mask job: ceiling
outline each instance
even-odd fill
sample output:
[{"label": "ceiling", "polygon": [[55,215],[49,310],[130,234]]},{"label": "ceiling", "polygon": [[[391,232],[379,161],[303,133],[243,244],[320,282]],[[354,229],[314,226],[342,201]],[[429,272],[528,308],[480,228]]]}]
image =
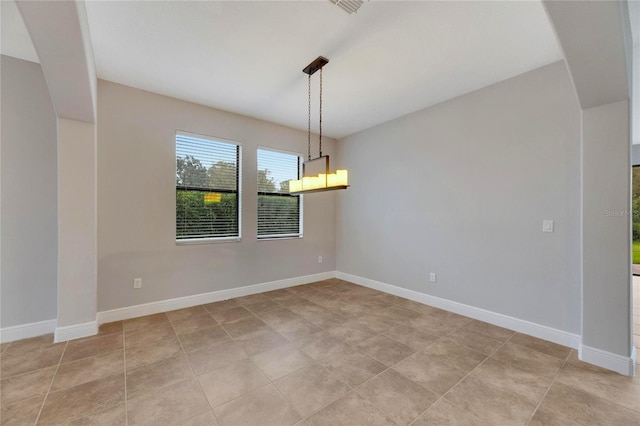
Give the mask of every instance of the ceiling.
[{"label": "ceiling", "polygon": [[[350,15],[328,1],[238,1],[234,2],[138,1],[87,1],[86,6],[98,77],[107,80],[300,129],[307,129],[307,80],[301,69],[321,54],[331,61],[324,68],[323,105],[323,132],[338,138],[497,82],[561,59],[562,53],[540,1],[457,2],[405,1],[372,1],[364,3],[357,14]],[[2,1],[2,53],[33,61],[37,59],[14,3]],[[317,73],[313,79],[314,107],[313,129],[317,129]]]}]

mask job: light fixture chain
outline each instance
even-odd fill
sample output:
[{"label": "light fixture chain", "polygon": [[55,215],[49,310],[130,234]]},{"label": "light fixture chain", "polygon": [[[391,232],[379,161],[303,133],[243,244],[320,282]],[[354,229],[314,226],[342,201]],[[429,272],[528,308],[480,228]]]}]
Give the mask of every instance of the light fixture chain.
[{"label": "light fixture chain", "polygon": [[308,78],[308,160],[311,160],[311,75],[309,75]]},{"label": "light fixture chain", "polygon": [[322,74],[322,67],[320,70],[320,79],[319,100],[319,156],[322,157],[322,92],[323,86],[322,81],[323,83]]}]

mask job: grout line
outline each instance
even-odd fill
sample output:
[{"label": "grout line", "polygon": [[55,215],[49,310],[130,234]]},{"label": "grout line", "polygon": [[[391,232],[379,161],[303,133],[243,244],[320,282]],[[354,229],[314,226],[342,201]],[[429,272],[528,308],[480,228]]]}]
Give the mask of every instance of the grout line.
[{"label": "grout line", "polygon": [[[189,361],[189,356],[185,349],[179,336],[174,327],[173,322],[167,314],[167,318],[176,338],[178,341],[185,357],[187,363],[189,367],[192,372],[193,376],[206,400],[210,411],[218,423],[220,423],[218,419],[213,410],[213,408],[209,402],[205,392],[194,370]],[[205,310],[211,317],[216,323],[219,326],[218,322],[208,310],[204,308]],[[199,413],[192,417],[191,418],[195,417],[204,413]],[[186,419],[185,421],[190,420]],[[227,331],[223,329],[223,331]]]},{"label": "grout line", "polygon": [[573,350],[573,348],[568,354],[564,360],[562,364],[558,370],[555,374],[552,380],[544,394],[536,406],[527,423],[527,424],[531,422],[536,413],[542,404],[551,388],[555,382],[558,376],[562,370],[568,362],[569,357],[570,357]]},{"label": "grout line", "polygon": [[34,426],[37,424],[42,413],[45,404],[51,390],[52,386],[65,353],[69,343],[69,341],[66,341],[64,348],[57,365],[53,376],[50,382],[46,393],[39,411],[35,421]]}]

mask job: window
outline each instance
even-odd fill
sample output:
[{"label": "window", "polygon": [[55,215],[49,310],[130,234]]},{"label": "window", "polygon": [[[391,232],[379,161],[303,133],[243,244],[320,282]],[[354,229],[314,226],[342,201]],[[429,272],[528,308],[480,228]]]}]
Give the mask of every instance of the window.
[{"label": "window", "polygon": [[203,136],[179,132],[176,135],[176,241],[186,243],[213,240],[238,240],[240,236],[240,146],[234,143],[224,142]]},{"label": "window", "polygon": [[258,149],[257,155],[258,195],[258,239],[302,237],[302,195],[288,195],[288,180],[293,179],[299,179],[301,161],[299,156],[265,149]]}]

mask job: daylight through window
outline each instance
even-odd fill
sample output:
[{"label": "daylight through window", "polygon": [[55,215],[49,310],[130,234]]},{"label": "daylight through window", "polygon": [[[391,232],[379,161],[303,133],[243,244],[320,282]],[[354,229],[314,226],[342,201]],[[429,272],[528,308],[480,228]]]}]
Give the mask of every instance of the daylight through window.
[{"label": "daylight through window", "polygon": [[302,195],[290,195],[288,185],[290,179],[298,179],[300,172],[300,157],[296,155],[260,148],[257,153],[258,197],[258,239],[302,237]]},{"label": "daylight through window", "polygon": [[239,239],[240,235],[240,145],[220,141],[208,137],[179,132],[176,135],[176,241],[195,242],[199,240],[210,240]]}]

